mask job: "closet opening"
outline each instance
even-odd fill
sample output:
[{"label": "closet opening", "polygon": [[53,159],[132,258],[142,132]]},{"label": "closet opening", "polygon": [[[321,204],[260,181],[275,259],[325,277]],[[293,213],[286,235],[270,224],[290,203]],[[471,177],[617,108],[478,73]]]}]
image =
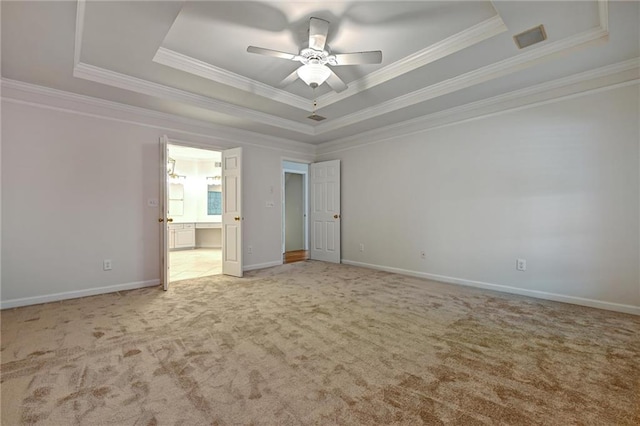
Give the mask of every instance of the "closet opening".
[{"label": "closet opening", "polygon": [[283,232],[282,239],[283,263],[290,263],[309,259],[308,236],[308,199],[307,194],[309,165],[307,164],[290,161],[283,161],[283,186],[282,190],[283,196],[283,206],[282,210],[283,214]]}]

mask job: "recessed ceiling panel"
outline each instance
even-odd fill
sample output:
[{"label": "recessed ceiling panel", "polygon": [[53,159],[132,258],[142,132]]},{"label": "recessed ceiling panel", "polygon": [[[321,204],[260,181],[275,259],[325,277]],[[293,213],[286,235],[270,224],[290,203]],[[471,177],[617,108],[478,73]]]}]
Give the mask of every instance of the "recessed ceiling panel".
[{"label": "recessed ceiling panel", "polygon": [[[127,1],[33,2],[2,2],[2,77],[199,120],[197,125],[223,129],[230,127],[313,144],[338,139],[431,114],[543,82],[568,77],[566,81],[625,67],[640,56],[639,2],[597,1],[482,1],[454,2],[410,1],[252,2],[234,1]],[[298,80],[283,90],[274,87],[300,63],[247,53],[246,46],[253,45],[297,54],[308,40],[309,18],[313,16],[329,21],[327,41],[335,53],[383,50],[383,64],[335,67],[336,73],[350,86],[340,94],[323,84],[315,91]],[[549,38],[537,44],[519,51],[512,36],[542,23]],[[313,111],[327,119],[317,122],[308,118]]]},{"label": "recessed ceiling panel", "polygon": [[[356,2],[283,2],[261,3],[233,2],[194,2],[185,4],[162,43],[162,47],[212,65],[238,75],[276,87],[287,76],[299,66],[298,62],[246,53],[246,49],[250,45],[296,54],[308,43],[309,17],[316,17],[329,21],[328,44],[334,54],[375,50],[383,50],[383,61],[381,65],[366,65],[334,67],[334,71],[347,83],[351,82],[490,18],[497,15],[491,3],[487,1],[455,2]],[[327,92],[325,84],[314,94],[306,85],[298,81],[285,89],[291,92],[307,98]]]}]

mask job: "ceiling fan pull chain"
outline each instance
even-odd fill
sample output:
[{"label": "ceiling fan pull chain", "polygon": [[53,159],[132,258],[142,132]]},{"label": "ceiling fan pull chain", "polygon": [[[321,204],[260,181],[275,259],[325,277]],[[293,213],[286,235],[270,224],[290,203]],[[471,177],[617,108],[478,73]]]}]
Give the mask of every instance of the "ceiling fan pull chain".
[{"label": "ceiling fan pull chain", "polygon": [[316,89],[314,86],[313,91],[314,99],[313,104],[313,108],[312,115],[316,115],[317,105],[317,98],[316,93]]}]

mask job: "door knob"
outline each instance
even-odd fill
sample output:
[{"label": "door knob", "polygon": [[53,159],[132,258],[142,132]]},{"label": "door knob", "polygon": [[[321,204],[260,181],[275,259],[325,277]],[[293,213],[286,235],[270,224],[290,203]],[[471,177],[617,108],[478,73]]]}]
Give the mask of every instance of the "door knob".
[{"label": "door knob", "polygon": [[172,218],[168,218],[167,221],[168,222],[173,222],[173,219]]},{"label": "door knob", "polygon": [[233,219],[236,221],[240,221],[240,217],[237,216]]},{"label": "door knob", "polygon": [[334,219],[336,219],[340,218],[340,215],[336,214],[332,217],[334,217]]},{"label": "door knob", "polygon": [[159,217],[158,222],[164,222],[164,218],[160,218]]}]

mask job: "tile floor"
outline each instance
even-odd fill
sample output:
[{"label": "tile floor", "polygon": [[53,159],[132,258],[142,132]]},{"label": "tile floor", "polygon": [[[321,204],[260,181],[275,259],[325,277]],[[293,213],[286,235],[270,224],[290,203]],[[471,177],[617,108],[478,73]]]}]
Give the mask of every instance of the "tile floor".
[{"label": "tile floor", "polygon": [[180,250],[170,251],[169,257],[170,261],[169,277],[170,282],[193,278],[220,274],[222,273],[221,252],[221,248],[200,248],[191,250]]}]

